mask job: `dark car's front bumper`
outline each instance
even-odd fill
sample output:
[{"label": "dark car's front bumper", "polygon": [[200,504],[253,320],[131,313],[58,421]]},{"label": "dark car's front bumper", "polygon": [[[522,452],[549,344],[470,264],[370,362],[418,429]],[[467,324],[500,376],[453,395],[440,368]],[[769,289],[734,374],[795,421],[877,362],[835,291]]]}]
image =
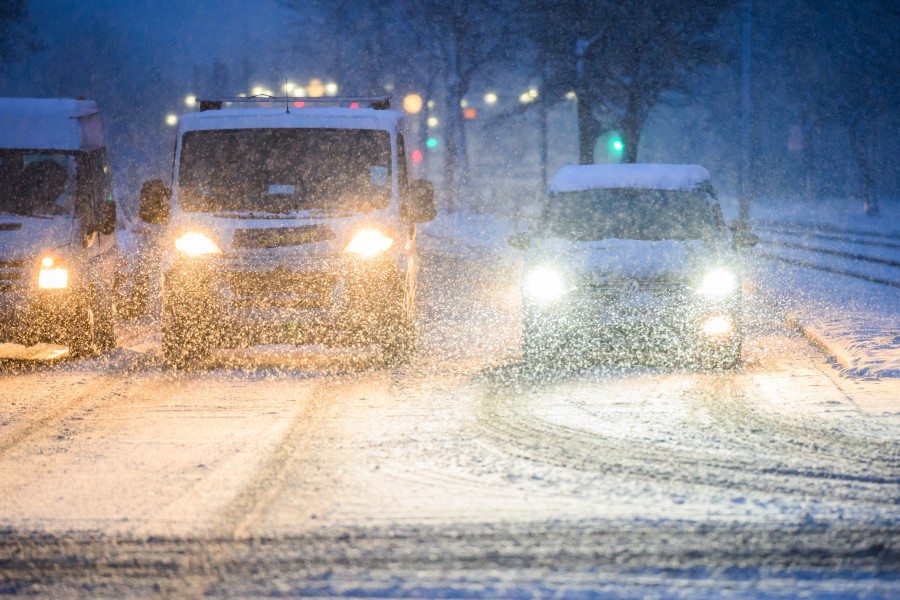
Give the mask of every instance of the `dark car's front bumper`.
[{"label": "dark car's front bumper", "polygon": [[[660,293],[642,292],[612,296],[593,293],[589,290],[575,290],[554,302],[536,303],[523,298],[523,344],[533,346],[528,351],[537,349],[555,353],[590,351],[627,355],[652,353],[676,357],[723,351],[733,348],[740,343],[740,295],[736,293],[720,300],[709,300],[682,290]],[[709,327],[710,319],[722,319],[712,324],[728,323],[728,331],[711,333]]]}]

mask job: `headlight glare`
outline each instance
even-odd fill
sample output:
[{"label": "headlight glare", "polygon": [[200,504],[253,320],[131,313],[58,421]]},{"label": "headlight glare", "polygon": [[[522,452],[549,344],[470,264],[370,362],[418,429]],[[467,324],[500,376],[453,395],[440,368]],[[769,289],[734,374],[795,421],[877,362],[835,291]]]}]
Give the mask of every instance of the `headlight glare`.
[{"label": "headlight glare", "polygon": [[697,292],[702,295],[712,298],[722,298],[733,292],[736,286],[736,278],[733,272],[723,267],[719,267],[708,271],[702,280]]},{"label": "headlight glare", "polygon": [[549,302],[557,299],[563,296],[569,290],[564,277],[560,271],[550,266],[537,266],[530,270],[525,277],[523,291],[529,297],[540,302]]},{"label": "headlight glare", "polygon": [[41,259],[41,267],[38,276],[38,284],[41,289],[64,289],[68,287],[68,269],[59,265],[53,257],[48,256]]},{"label": "headlight glare", "polygon": [[720,315],[710,317],[703,322],[702,329],[704,334],[710,337],[717,337],[726,335],[731,333],[733,326],[732,322],[727,318]]},{"label": "headlight glare", "polygon": [[380,255],[389,249],[393,244],[393,239],[375,229],[365,229],[360,231],[354,236],[346,247],[345,252],[357,255],[362,258],[371,258]]},{"label": "headlight glare", "polygon": [[222,254],[221,248],[207,236],[196,232],[188,232],[176,239],[175,244],[176,249],[190,257],[194,257],[212,254]]}]

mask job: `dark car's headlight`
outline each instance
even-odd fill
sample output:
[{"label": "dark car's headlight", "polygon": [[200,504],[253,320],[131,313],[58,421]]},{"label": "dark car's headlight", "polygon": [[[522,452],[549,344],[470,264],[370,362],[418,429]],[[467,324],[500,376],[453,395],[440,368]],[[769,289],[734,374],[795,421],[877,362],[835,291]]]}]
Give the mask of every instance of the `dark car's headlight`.
[{"label": "dark car's headlight", "polygon": [[719,299],[724,298],[734,292],[737,286],[737,277],[733,271],[724,267],[716,267],[709,270],[705,273],[697,290],[697,293],[711,299]]},{"label": "dark car's headlight", "polygon": [[525,275],[523,285],[523,292],[525,296],[534,301],[541,303],[547,303],[552,302],[562,297],[572,289],[568,283],[564,274],[558,269],[549,265],[539,265],[528,270]]}]

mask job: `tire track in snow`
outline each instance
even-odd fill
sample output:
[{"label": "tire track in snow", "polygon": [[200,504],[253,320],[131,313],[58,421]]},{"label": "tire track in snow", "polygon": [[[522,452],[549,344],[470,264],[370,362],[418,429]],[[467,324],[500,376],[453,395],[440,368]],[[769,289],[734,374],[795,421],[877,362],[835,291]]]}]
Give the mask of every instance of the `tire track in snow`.
[{"label": "tire track in snow", "polygon": [[[755,492],[784,494],[794,496],[894,505],[898,503],[899,476],[893,472],[884,477],[862,477],[852,472],[834,473],[831,465],[816,465],[812,468],[787,465],[755,455],[728,456],[699,447],[680,448],[651,444],[646,441],[615,438],[593,431],[547,422],[528,411],[531,393],[522,391],[518,395],[487,388],[479,406],[478,423],[484,434],[512,455],[536,462],[583,471],[656,481],[710,486],[733,490],[737,488]],[[684,440],[686,444],[695,443],[688,434]],[[716,398],[720,402],[733,402],[730,398]]]},{"label": "tire track in snow", "polygon": [[5,431],[0,427],[0,458],[17,446],[41,432],[56,426],[58,422],[71,415],[93,401],[93,405],[99,405],[107,401],[125,387],[131,385],[132,381],[113,375],[94,377],[84,386],[79,386],[71,396],[55,401],[50,408],[34,416],[30,416],[21,423],[10,430]]},{"label": "tire track in snow", "polygon": [[[722,431],[739,432],[741,438],[759,448],[763,448],[770,452],[777,450],[794,459],[799,459],[798,453],[810,460],[833,467],[838,466],[844,470],[849,480],[850,474],[873,469],[883,475],[877,478],[900,483],[900,449],[894,441],[880,440],[863,432],[855,434],[835,423],[809,416],[793,415],[789,421],[787,416],[767,413],[758,408],[760,397],[766,390],[737,383],[733,379],[713,381],[712,390],[696,390],[690,399],[705,409],[716,421]],[[729,398],[723,403],[720,398]]]},{"label": "tire track in snow", "polygon": [[284,491],[290,476],[307,452],[316,434],[321,432],[320,424],[324,421],[333,405],[331,391],[337,383],[333,378],[326,378],[315,383],[315,387],[303,406],[294,416],[275,448],[254,471],[254,476],[228,504],[211,528],[211,537],[239,540],[249,538],[254,525],[263,517],[266,511]]}]

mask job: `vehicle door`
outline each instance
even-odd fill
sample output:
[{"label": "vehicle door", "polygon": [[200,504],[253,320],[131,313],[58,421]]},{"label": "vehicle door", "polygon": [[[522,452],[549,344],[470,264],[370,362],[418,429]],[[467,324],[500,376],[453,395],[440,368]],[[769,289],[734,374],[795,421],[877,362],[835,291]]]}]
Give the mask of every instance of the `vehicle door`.
[{"label": "vehicle door", "polygon": [[[115,270],[115,204],[112,181],[106,147],[80,154],[77,166],[77,183],[75,212],[81,231],[75,235],[80,238],[81,249],[73,248],[73,251],[81,252],[86,276],[86,282],[91,284],[105,295],[112,295]],[[78,246],[78,239],[73,243]]]}]

